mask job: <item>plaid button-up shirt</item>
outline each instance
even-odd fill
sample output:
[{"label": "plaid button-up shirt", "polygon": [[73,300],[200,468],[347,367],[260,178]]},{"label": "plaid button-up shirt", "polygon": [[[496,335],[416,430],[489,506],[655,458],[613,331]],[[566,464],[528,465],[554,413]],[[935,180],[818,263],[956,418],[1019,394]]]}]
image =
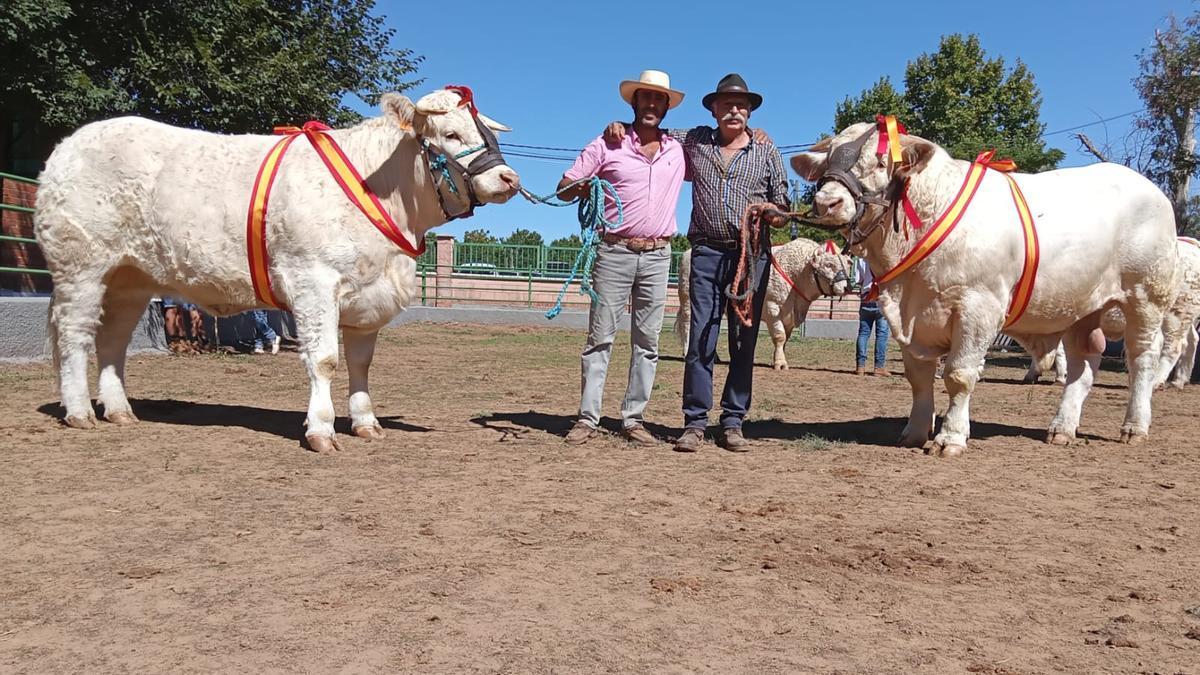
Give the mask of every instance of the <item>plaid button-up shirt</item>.
[{"label": "plaid button-up shirt", "polygon": [[757,143],[752,138],[747,146],[735,152],[727,164],[722,156],[718,130],[708,126],[699,126],[689,130],[669,130],[670,134],[682,143],[688,160],[688,172],[692,185],[692,208],[688,237],[693,244],[702,239],[721,241],[739,240],[743,213],[750,203],[772,203],[785,210],[790,210],[787,173],[779,150],[771,143]]}]

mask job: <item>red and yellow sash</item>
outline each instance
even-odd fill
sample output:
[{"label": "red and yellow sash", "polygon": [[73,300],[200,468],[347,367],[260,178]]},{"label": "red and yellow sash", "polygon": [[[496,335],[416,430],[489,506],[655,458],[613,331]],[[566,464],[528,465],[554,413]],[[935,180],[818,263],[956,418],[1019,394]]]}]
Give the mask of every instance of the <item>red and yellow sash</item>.
[{"label": "red and yellow sash", "polygon": [[[1035,226],[1030,210],[1018,185],[1008,173],[1017,168],[1011,160],[994,160],[994,151],[987,151],[980,154],[971,165],[959,191],[945,212],[898,263],[875,281],[877,285],[886,284],[921,263],[941,245],[961,220],[989,168],[1001,172],[1008,181],[1013,200],[1022,228],[1025,255],[1023,270],[1012,296],[1005,319],[1004,328],[1012,326],[1024,313],[1032,296],[1040,259],[1040,249]],[[905,192],[902,198],[906,215],[916,229],[920,231],[923,227]]]},{"label": "red and yellow sash", "polygon": [[384,236],[410,256],[417,257],[425,251],[424,239],[416,247],[404,236],[392,218],[335,141],[326,133],[331,128],[319,122],[311,121],[301,127],[276,127],[273,133],[285,136],[274,145],[263,160],[253,185],[247,219],[247,253],[253,288],[259,301],[277,308],[285,306],[275,294],[270,279],[270,260],[266,239],[266,223],[269,195],[283,158],[293,141],[301,134],[308,138],[314,149],[345,194]]}]

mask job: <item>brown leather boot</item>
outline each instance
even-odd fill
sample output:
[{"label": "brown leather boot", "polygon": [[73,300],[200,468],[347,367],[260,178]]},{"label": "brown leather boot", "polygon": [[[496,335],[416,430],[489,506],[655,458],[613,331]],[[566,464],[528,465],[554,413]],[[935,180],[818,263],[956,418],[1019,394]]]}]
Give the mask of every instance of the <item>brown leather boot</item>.
[{"label": "brown leather boot", "polygon": [[596,428],[581,420],[576,422],[572,429],[568,433],[565,438],[565,443],[573,445],[580,445],[586,442],[598,433]]},{"label": "brown leather boot", "polygon": [[654,447],[660,444],[659,440],[652,435],[643,425],[638,424],[634,426],[622,429],[621,435],[633,444],[642,447]]},{"label": "brown leather boot", "polygon": [[686,452],[688,453],[697,452],[703,444],[704,440],[704,430],[699,427],[687,427],[676,441],[673,449],[677,452]]},{"label": "brown leather boot", "polygon": [[890,372],[885,368],[877,368],[873,370],[875,376],[883,376],[885,377],[890,375]]},{"label": "brown leather boot", "polygon": [[728,427],[723,430],[724,432],[718,443],[718,445],[726,450],[733,452],[746,452],[750,450],[750,441],[743,436],[742,431],[740,427]]},{"label": "brown leather boot", "polygon": [[857,366],[854,374],[860,376],[865,374],[865,368],[862,366]]}]

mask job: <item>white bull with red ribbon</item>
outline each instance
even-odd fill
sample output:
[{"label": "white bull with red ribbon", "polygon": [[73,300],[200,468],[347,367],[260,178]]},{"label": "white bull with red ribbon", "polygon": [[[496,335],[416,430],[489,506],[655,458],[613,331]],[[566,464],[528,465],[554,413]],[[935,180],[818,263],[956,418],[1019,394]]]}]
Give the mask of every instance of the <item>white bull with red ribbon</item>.
[{"label": "white bull with red ribbon", "polygon": [[1075,439],[1082,407],[1096,375],[1104,342],[1099,326],[1105,311],[1118,306],[1128,318],[1124,332],[1129,368],[1130,397],[1120,440],[1133,443],[1147,437],[1151,419],[1150,403],[1159,351],[1155,336],[1176,293],[1177,257],[1171,202],[1150,181],[1124,166],[1100,164],[1033,175],[1010,173],[1012,166],[993,162],[987,152],[972,163],[956,160],[938,145],[906,133],[893,119],[880,118],[877,124],[858,123],[792,159],[793,168],[805,179],[818,181],[814,212],[817,224],[846,231],[852,250],[866,258],[877,280],[881,307],[901,348],[914,403],[899,443],[923,447],[933,435],[934,409],[933,379],[938,357],[946,355],[944,382],[951,402],[930,451],[942,455],[959,455],[970,436],[969,404],[988,347],[1001,329],[1043,354],[1064,340],[1068,364],[1067,381],[1059,409],[1049,426],[1047,441],[1061,445]]},{"label": "white bull with red ribbon", "polygon": [[382,116],[339,131],[310,123],[303,129],[280,129],[283,136],[214,134],[128,117],[88,124],[63,141],[48,159],[37,198],[34,229],[55,281],[48,326],[68,425],[86,429],[96,424],[87,381],[88,352],[94,343],[99,367],[99,399],[105,418],[118,424],[136,422],[124,386],[125,351],[135,325],[153,294],[183,297],[220,316],[275,305],[294,312],[302,357],[312,384],[305,431],[309,446],[321,452],[336,449],[330,382],[337,366],[341,328],[350,378],[350,418],[356,435],[375,438],[383,434],[367,391],[367,375],[378,331],[412,301],[416,288],[414,256],[422,250],[426,231],[454,217],[469,215],[475,205],[506,202],[520,188],[518,175],[504,163],[491,129],[508,130],[479,113],[467,87],[448,87],[421,98],[416,104],[396,93],[382,97]]}]

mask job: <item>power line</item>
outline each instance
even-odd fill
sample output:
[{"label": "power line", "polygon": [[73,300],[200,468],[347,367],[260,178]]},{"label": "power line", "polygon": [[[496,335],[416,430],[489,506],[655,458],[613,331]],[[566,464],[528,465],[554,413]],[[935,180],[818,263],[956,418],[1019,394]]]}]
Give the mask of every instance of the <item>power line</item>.
[{"label": "power line", "polygon": [[[506,154],[519,158],[566,162],[574,162],[574,157],[566,157],[534,152],[524,152],[529,150],[580,153],[583,149],[549,146],[529,145],[510,143],[500,143],[502,147],[520,149],[506,151]],[[1143,108],[1137,110],[1066,128],[1044,133],[1040,138],[1062,134],[1134,115],[1143,112]],[[787,144],[775,146],[783,154],[790,155],[797,154],[816,144],[819,140],[806,143]]]},{"label": "power line", "polygon": [[1072,131],[1126,117],[1143,112],[1144,108],[1084,124],[1079,125],[1072,127],[1042,134],[1042,138],[1049,136],[1065,133]]}]

